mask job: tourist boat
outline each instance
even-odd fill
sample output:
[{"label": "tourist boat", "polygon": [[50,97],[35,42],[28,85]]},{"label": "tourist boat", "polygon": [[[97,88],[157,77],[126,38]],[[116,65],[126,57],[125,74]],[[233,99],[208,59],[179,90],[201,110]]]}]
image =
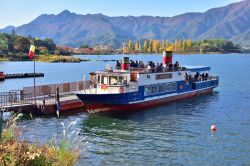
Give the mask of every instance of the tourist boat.
[{"label": "tourist boat", "polygon": [[4,81],[5,77],[4,73],[1,71],[0,72],[0,81]]},{"label": "tourist boat", "polygon": [[210,93],[219,85],[219,77],[215,76],[210,73],[210,67],[204,66],[184,66],[172,65],[172,51],[163,52],[163,59],[161,69],[157,70],[154,68],[150,68],[130,67],[129,57],[124,57],[121,65],[121,69],[114,70],[109,66],[104,70],[91,73],[91,87],[75,93],[80,100],[85,104],[87,110],[92,113],[95,112],[136,110],[145,108],[158,106],[158,105],[171,102],[182,99],[198,96],[204,94]]}]

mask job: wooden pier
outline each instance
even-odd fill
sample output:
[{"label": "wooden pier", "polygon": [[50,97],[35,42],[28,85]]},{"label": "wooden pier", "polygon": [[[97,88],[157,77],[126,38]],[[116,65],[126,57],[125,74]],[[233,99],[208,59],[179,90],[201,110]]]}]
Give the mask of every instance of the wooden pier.
[{"label": "wooden pier", "polygon": [[40,77],[44,77],[44,73],[23,73],[7,74],[3,74],[3,72],[0,72],[0,81],[4,81],[6,79],[22,78],[27,78]]},{"label": "wooden pier", "polygon": [[77,82],[74,82],[58,84],[46,85],[36,86],[34,94],[34,87],[24,87],[22,90],[6,92],[0,92],[0,109],[5,112],[15,112],[30,113],[34,115],[56,115],[56,111],[58,110],[58,103],[60,106],[60,111],[59,109],[60,114],[69,114],[77,112],[81,112],[85,111],[84,104],[78,99],[74,93],[76,91],[87,89],[90,87],[90,81],[81,81]]}]

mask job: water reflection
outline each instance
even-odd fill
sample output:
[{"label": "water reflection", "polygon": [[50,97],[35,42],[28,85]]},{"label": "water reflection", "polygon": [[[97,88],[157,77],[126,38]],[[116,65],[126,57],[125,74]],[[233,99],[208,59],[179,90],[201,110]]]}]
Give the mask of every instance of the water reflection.
[{"label": "water reflection", "polygon": [[[199,132],[194,130],[187,130],[188,126],[192,127],[196,122],[198,126],[198,121],[189,120],[192,119],[202,117],[204,111],[209,110],[210,104],[216,100],[218,100],[218,93],[214,93],[209,95],[205,95],[191,99],[185,100],[143,111],[120,113],[114,113],[96,114],[88,116],[82,123],[82,130],[81,135],[86,137],[88,141],[87,151],[85,151],[85,159],[91,164],[122,164],[123,162],[127,162],[131,164],[138,164],[143,162],[154,164],[158,162],[159,164],[176,163],[172,161],[166,161],[170,159],[180,151],[178,144],[180,144],[184,138],[188,140],[184,141],[189,143],[188,139],[193,139],[199,136]],[[162,157],[166,157],[163,161]]]}]

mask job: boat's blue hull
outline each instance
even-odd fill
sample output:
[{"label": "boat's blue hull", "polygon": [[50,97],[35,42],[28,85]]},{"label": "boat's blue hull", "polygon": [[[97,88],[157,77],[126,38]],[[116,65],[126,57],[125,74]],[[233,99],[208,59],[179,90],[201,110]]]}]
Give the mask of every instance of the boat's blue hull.
[{"label": "boat's blue hull", "polygon": [[112,111],[119,110],[136,109],[143,108],[157,105],[163,103],[170,102],[176,100],[195,96],[200,94],[205,93],[211,92],[214,88],[218,86],[219,80],[210,80],[208,81],[199,82],[192,84],[187,84],[183,81],[177,82],[175,91],[158,93],[155,93],[151,95],[145,95],[144,90],[145,86],[140,86],[137,92],[124,93],[112,94],[90,94],[76,93],[79,99],[83,101],[89,111],[97,112],[104,111]]}]

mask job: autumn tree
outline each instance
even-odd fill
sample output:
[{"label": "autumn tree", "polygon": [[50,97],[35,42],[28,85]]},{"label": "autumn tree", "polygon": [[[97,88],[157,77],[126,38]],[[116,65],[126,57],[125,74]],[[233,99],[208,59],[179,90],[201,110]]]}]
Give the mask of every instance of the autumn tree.
[{"label": "autumn tree", "polygon": [[163,39],[161,42],[161,47],[160,51],[163,52],[165,49],[165,44]]},{"label": "autumn tree", "polygon": [[147,40],[145,40],[144,42],[144,46],[143,50],[144,48],[144,53],[147,53],[148,48],[147,44]]},{"label": "autumn tree", "polygon": [[190,52],[192,48],[192,41],[193,40],[189,39],[187,41],[187,51]]},{"label": "autumn tree", "polygon": [[131,40],[130,39],[128,44],[129,50],[130,54],[131,53],[133,49],[133,44]]},{"label": "autumn tree", "polygon": [[139,43],[137,41],[135,44],[135,51],[139,51]]},{"label": "autumn tree", "polygon": [[149,51],[147,52],[152,53],[153,51],[153,43],[152,38],[149,42]]},{"label": "autumn tree", "polygon": [[170,41],[166,40],[166,51],[169,46],[169,42]]},{"label": "autumn tree", "polygon": [[138,51],[141,52],[142,48],[141,47],[141,43],[139,41],[139,46]]}]

